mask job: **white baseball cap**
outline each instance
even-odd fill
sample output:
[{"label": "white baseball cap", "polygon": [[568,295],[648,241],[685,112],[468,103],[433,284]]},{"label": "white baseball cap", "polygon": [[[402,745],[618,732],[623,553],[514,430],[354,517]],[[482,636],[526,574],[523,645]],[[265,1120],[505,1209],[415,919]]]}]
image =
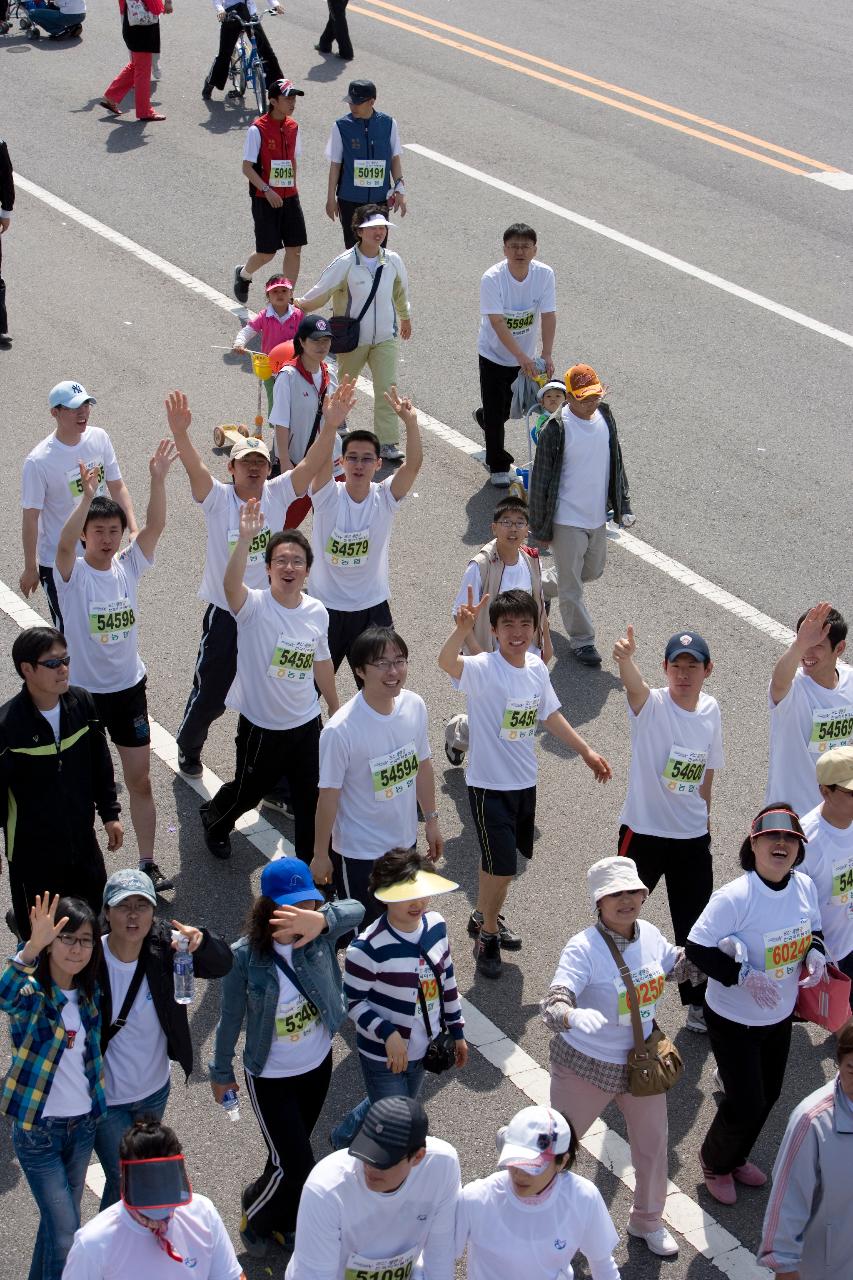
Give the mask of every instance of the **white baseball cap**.
[{"label": "white baseball cap", "polygon": [[529,1106],[518,1112],[507,1125],[499,1131],[497,1138],[500,1150],[498,1165],[500,1169],[514,1167],[534,1175],[542,1171],[552,1159],[569,1151],[572,1133],[570,1125],[563,1115],[550,1107],[542,1106]]}]

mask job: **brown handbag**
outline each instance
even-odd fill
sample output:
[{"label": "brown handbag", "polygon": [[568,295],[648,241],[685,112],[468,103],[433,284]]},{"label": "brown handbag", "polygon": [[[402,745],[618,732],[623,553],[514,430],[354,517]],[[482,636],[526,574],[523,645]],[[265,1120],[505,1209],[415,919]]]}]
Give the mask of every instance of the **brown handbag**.
[{"label": "brown handbag", "polygon": [[678,1049],[660,1029],[656,1022],[648,1038],[644,1039],[642,1029],[637,993],[628,968],[612,939],[599,924],[598,929],[618,968],[627,992],[635,1047],[629,1051],[627,1061],[629,1094],[636,1097],[647,1097],[667,1092],[683,1074],[684,1064]]}]

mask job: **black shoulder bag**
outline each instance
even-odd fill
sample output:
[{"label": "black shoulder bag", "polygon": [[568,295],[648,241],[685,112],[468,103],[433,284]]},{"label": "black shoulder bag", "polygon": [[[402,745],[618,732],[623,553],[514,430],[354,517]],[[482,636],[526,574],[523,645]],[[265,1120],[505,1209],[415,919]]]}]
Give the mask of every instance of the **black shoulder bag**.
[{"label": "black shoulder bag", "polygon": [[437,971],[429,956],[422,949],[421,954],[429,967],[436,982],[439,1003],[440,1033],[433,1038],[425,999],[420,981],[418,981],[418,999],[429,1042],[423,1061],[424,1069],[431,1073],[440,1074],[454,1067],[456,1060],[456,1040],[448,1029],[444,1014],[442,985]]},{"label": "black shoulder bag", "polygon": [[354,350],[358,345],[360,323],[366,314],[374,299],[379,286],[384,264],[380,264],[375,272],[370,292],[364,305],[358,316],[354,318],[350,316],[334,316],[330,318],[329,323],[332,335],[331,351],[336,354],[348,353]]},{"label": "black shoulder bag", "polygon": [[[117,1017],[101,1031],[101,1049],[102,1055],[106,1052],[109,1042],[126,1024],[131,1009],[145,977],[144,957],[141,953],[138,959],[134,973]],[[109,981],[108,973],[105,980]]]}]

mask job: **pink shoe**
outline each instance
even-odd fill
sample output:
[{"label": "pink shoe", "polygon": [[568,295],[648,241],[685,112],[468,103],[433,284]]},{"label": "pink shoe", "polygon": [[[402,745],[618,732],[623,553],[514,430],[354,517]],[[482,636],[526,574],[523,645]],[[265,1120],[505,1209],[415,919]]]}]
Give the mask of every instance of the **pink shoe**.
[{"label": "pink shoe", "polygon": [[732,1174],[713,1174],[702,1165],[703,1174],[706,1187],[712,1197],[722,1204],[727,1205],[734,1205],[738,1199]]},{"label": "pink shoe", "polygon": [[763,1187],[767,1182],[767,1175],[753,1163],[747,1161],[742,1165],[734,1169],[732,1175],[736,1181],[746,1186],[753,1187]]}]

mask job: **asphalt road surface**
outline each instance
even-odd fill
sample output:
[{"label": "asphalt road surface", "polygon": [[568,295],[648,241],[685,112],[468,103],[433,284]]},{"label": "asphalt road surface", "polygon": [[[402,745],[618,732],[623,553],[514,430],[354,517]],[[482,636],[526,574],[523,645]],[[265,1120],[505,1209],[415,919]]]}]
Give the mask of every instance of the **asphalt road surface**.
[{"label": "asphalt road surface", "polygon": [[[414,0],[418,8],[359,0],[348,6],[356,59],[349,65],[313,52],[326,9],[312,0],[267,27],[286,72],[307,94],[297,102],[305,152],[298,179],[309,232],[300,280],[307,286],[341,247],[339,230],[325,219],[325,140],[351,76],[370,76],[401,130],[411,213],[390,236],[410,269],[414,336],[401,352],[400,385],[435,422],[425,434],[426,464],[397,523],[392,546],[393,616],[412,651],[409,681],[429,706],[447,867],[462,889],[444,901],[462,994],[529,1058],[475,1051],[465,1072],[436,1079],[425,1095],[434,1132],[458,1146],[466,1181],[494,1167],[494,1130],[528,1100],[549,1053],[538,1009],[565,939],[589,922],[583,872],[593,860],[614,852],[629,755],[625,702],[612,663],[593,673],[573,664],[557,617],[553,681],[568,719],[612,762],[615,780],[603,788],[562,748],[541,740],[537,849],[531,866],[512,888],[507,914],[525,937],[498,984],[476,980],[464,925],[475,889],[477,860],[462,772],[445,766],[442,724],[461,704],[435,663],[466,558],[486,539],[494,495],[473,449],[479,275],[500,256],[504,226],[529,220],[558,279],[557,368],[588,360],[608,382],[629,472],[642,556],[613,543],[605,576],[588,590],[603,653],[633,621],[641,668],[653,679],[668,636],[689,626],[707,637],[716,663],[709,687],[722,706],[727,767],[716,778],[712,822],[717,884],[733,878],[744,826],[762,802],[767,756],[766,685],[783,643],[764,615],[787,627],[817,598],[851,611],[846,531],[849,522],[851,290],[850,8],[836,0],[822,6],[820,22],[790,0],[745,7],[723,0],[692,8],[673,3],[589,5],[543,0],[516,7]],[[46,391],[61,378],[79,378],[99,400],[91,421],[110,430],[139,514],[145,507],[148,457],[165,429],[163,395],[178,386],[190,395],[196,440],[217,475],[226,465],[211,444],[214,424],[252,419],[256,386],[243,361],[227,353],[240,321],[194,281],[229,295],[232,269],[252,247],[248,198],[239,163],[250,107],[199,97],[218,31],[209,6],[178,4],[163,22],[162,78],[153,100],[169,119],[156,125],[106,117],[96,102],[126,57],[114,6],[92,7],[80,42],[31,42],[14,34],[1,40],[4,134],[21,181],[11,230],[3,243],[13,350],[0,353],[6,422],[0,533],[0,580],[15,591],[21,569],[18,474],[27,450],[51,429]],[[708,1042],[684,1031],[682,1011],[670,994],[661,1017],[686,1057],[685,1077],[669,1097],[670,1177],[682,1192],[679,1259],[662,1263],[623,1234],[631,1195],[605,1150],[582,1153],[578,1168],[598,1184],[623,1235],[617,1258],[624,1277],[702,1280],[752,1276],[766,1192],[744,1190],[735,1209],[722,1209],[704,1192],[697,1151],[715,1106]],[[141,586],[140,633],[152,717],[174,734],[188,692],[203,608],[196,597],[205,533],[179,466],[169,479],[169,518],[155,570]],[[170,913],[236,938],[257,888],[264,853],[240,836],[229,864],[213,863],[202,842],[196,795],[163,759],[153,759],[160,865],[176,879]],[[176,1067],[167,1118],[182,1136],[195,1187],[213,1198],[236,1242],[240,1190],[260,1169],[263,1142],[248,1108],[236,1127],[214,1106],[204,1075],[218,1010],[217,990],[203,984],[191,1013],[197,1066],[186,1089]],[[4,1126],[0,1126],[0,1280],[25,1276],[37,1217]],[[783,1096],[756,1146],[757,1163],[770,1167],[790,1108],[832,1073],[832,1041],[813,1028],[796,1027]],[[324,1155],[328,1127],[362,1088],[349,1032],[336,1040],[336,1073],[314,1145]],[[232,768],[234,719],[229,713],[213,727],[204,762],[222,779]],[[275,1252],[264,1263],[243,1259],[249,1280],[283,1272]],[[656,891],[645,914],[668,931],[665,894]],[[698,1239],[702,1218],[692,1201],[728,1231]],[[0,698],[18,688],[9,660],[0,665]],[[110,868],[136,862],[131,829]],[[0,632],[6,653],[20,623],[3,610]],[[363,394],[353,420],[369,424],[371,400]],[[99,220],[113,239],[81,223],[72,210]],[[647,547],[701,575],[698,585]],[[519,426],[509,436],[520,458],[525,455]],[[614,1108],[604,1120],[624,1134]]]}]

